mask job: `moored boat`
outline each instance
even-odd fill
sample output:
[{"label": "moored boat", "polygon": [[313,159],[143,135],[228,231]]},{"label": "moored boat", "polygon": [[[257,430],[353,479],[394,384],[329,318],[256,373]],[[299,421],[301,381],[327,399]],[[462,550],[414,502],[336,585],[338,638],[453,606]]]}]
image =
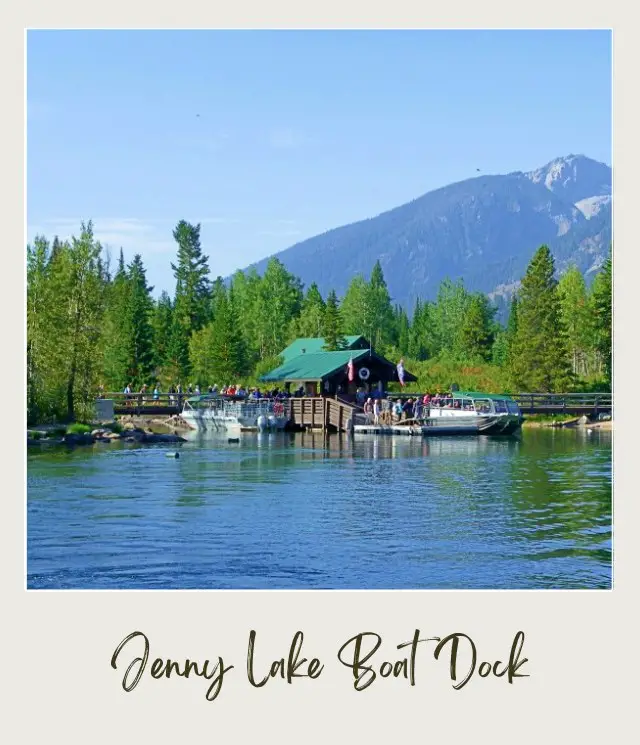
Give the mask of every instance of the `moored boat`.
[{"label": "moored boat", "polygon": [[417,419],[401,420],[393,424],[388,422],[375,424],[371,422],[354,425],[354,434],[387,434],[437,436],[454,435],[509,435],[515,433],[522,425],[522,415],[518,404],[507,395],[455,391],[422,407],[420,415]]},{"label": "moored boat", "polygon": [[478,392],[470,392],[454,391],[446,397],[440,400],[438,405],[430,405],[424,412],[426,420],[441,420],[456,421],[467,420],[476,421],[479,434],[495,435],[500,434],[513,434],[522,426],[522,414],[518,405],[510,396],[503,394],[490,394]]},{"label": "moored boat", "polygon": [[251,430],[283,430],[288,420],[284,403],[277,399],[259,399],[214,395],[201,395],[189,398],[185,403],[181,416],[188,423],[196,429],[207,430],[230,430],[234,431]]}]

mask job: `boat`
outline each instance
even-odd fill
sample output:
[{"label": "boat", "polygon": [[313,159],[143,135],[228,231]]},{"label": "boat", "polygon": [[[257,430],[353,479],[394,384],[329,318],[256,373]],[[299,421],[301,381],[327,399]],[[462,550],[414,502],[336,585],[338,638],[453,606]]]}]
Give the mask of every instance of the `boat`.
[{"label": "boat", "polygon": [[256,399],[243,397],[207,394],[190,397],[186,402],[181,414],[182,418],[195,429],[204,430],[227,430],[236,431],[269,430],[283,430],[289,420],[283,402],[276,399]]},{"label": "boat", "polygon": [[394,424],[355,424],[354,434],[388,434],[433,436],[456,435],[512,435],[520,429],[522,422],[522,414],[517,403],[507,395],[454,391],[447,396],[424,407],[420,418],[416,420],[402,420]]},{"label": "boat", "polygon": [[453,391],[445,398],[440,400],[440,405],[432,405],[425,409],[425,420],[427,425],[434,422],[443,423],[464,422],[471,424],[475,423],[478,434],[494,435],[501,434],[512,434],[521,428],[523,416],[517,402],[507,395],[503,394],[491,394],[476,392]]}]

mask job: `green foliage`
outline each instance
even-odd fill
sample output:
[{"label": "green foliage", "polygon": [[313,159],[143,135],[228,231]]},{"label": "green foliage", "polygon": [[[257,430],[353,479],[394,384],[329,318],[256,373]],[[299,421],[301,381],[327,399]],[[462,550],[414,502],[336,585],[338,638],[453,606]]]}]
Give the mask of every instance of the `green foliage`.
[{"label": "green foliage", "polygon": [[328,351],[334,351],[342,349],[346,346],[346,342],[341,332],[341,320],[336,293],[332,290],[328,295],[325,309],[323,325],[324,348]]},{"label": "green foliage", "polygon": [[157,376],[161,380],[163,384],[168,385],[174,382],[171,375],[167,375],[169,362],[169,342],[172,330],[173,314],[173,305],[170,297],[166,291],[163,291],[158,301],[154,305],[151,320],[151,324],[154,343],[154,366],[157,372]]},{"label": "green foliage", "polygon": [[588,357],[589,343],[591,332],[591,316],[588,301],[586,284],[583,275],[574,265],[563,275],[558,284],[558,295],[560,302],[560,312],[563,325],[567,333],[567,347],[571,359],[573,374],[578,375],[589,375],[593,368],[592,360]]},{"label": "green foliage", "polygon": [[551,392],[569,390],[573,382],[568,351],[567,335],[561,315],[560,300],[554,275],[554,261],[548,246],[541,246],[535,254],[523,279],[519,294],[517,317],[517,326],[510,356],[510,368],[513,384],[521,390]]},{"label": "green foliage", "polygon": [[92,428],[90,425],[78,422],[69,425],[66,429],[66,434],[86,434],[91,432]]},{"label": "green foliage", "polygon": [[594,328],[593,339],[594,347],[602,362],[606,379],[610,386],[612,381],[612,258],[610,253],[601,270],[594,278],[590,301],[590,311]]},{"label": "green foliage", "polygon": [[550,250],[542,246],[532,259],[517,296],[512,298],[508,324],[503,328],[494,323],[495,308],[483,294],[467,292],[462,282],[443,281],[435,300],[417,300],[410,319],[405,308],[392,305],[380,263],[374,264],[369,281],[360,276],[354,277],[341,304],[332,290],[324,300],[315,283],[303,294],[302,283],[274,258],[261,278],[254,270],[235,273],[227,286],[220,276],[211,285],[207,261],[200,246],[199,227],[181,221],[174,231],[179,257],[173,267],[177,288],[173,299],[166,292],[154,303],[141,257],[137,254],[127,267],[122,250],[112,279],[90,224],[81,226],[80,237],[64,242],[37,237],[27,248],[27,421],[69,421],[92,418],[97,387],[120,391],[129,382],[134,388],[160,380],[163,387],[241,383],[265,387],[258,378],[281,364],[280,351],[298,336],[324,336],[326,350],[344,349],[346,334],[363,334],[379,352],[393,359],[404,358],[406,368],[419,378],[404,390],[446,391],[455,382],[462,388],[500,392],[610,389],[611,376],[612,269],[610,256],[588,291],[578,271],[571,268],[557,284]]},{"label": "green foliage", "polygon": [[100,257],[101,245],[94,240],[92,224],[81,224],[80,237],[64,243],[57,242],[49,253],[47,241],[41,237],[27,251],[27,383],[29,420],[48,420],[58,418],[73,420],[76,414],[86,413],[93,407],[93,395],[102,366],[102,325],[104,310],[104,297],[107,280]]},{"label": "green foliage", "polygon": [[375,349],[383,350],[395,341],[397,336],[394,320],[394,314],[389,294],[380,263],[375,263],[369,283],[360,275],[356,275],[352,280],[347,290],[340,306],[340,312],[342,332],[349,335],[361,334],[367,337]]},{"label": "green foliage", "polygon": [[198,331],[205,326],[209,319],[210,303],[210,289],[208,259],[203,253],[200,243],[200,225],[192,225],[181,219],[173,232],[173,236],[178,245],[178,257],[177,264],[171,264],[176,281],[176,287],[171,330],[167,353],[167,365],[178,378],[187,379],[190,373],[189,356],[189,342],[191,334]]},{"label": "green foliage", "polygon": [[153,373],[154,367],[153,335],[151,323],[153,304],[150,293],[152,289],[146,284],[146,275],[140,254],[136,256],[128,268],[127,280],[129,284],[125,308],[126,362],[127,360],[126,378],[137,390],[142,384],[147,383],[155,377]]},{"label": "green foliage", "polygon": [[300,337],[319,337],[323,335],[323,328],[326,305],[320,293],[316,284],[312,282],[302,302],[300,314],[297,318],[294,317],[292,323],[291,338],[294,339]]},{"label": "green foliage", "polygon": [[214,384],[221,386],[237,382],[247,371],[246,355],[243,340],[239,330],[233,302],[221,281],[217,281],[214,288],[212,321],[202,329],[194,333],[190,342],[190,362],[195,382],[203,386]]}]

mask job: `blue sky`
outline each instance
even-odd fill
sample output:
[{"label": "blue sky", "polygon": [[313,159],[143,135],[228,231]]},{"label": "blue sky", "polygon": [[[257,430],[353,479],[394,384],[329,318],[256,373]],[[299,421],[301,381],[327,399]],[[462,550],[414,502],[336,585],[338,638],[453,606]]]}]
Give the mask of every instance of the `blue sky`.
[{"label": "blue sky", "polygon": [[37,234],[67,236],[79,233],[80,220],[93,220],[97,237],[116,255],[122,245],[127,260],[141,252],[156,292],[175,289],[169,262],[176,256],[172,230],[179,218],[202,223],[201,238],[214,275],[224,275],[304,239],[346,223],[373,216],[440,186],[484,173],[500,173],[537,168],[557,156],[580,153],[611,164],[611,45],[608,31],[180,31],[30,31],[27,40],[27,111],[28,241]]}]

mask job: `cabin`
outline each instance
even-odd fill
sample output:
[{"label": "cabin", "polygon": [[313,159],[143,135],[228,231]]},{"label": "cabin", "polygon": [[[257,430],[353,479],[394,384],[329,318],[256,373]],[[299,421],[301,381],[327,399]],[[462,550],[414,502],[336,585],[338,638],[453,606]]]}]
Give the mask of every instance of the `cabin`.
[{"label": "cabin", "polygon": [[[362,335],[343,337],[345,344],[341,350],[327,352],[324,348],[325,341],[323,337],[309,338],[298,338],[280,353],[282,364],[260,378],[266,383],[282,384],[286,390],[293,392],[302,386],[306,396],[331,396],[342,394],[348,397],[355,394],[360,387],[366,392],[377,390],[383,392],[389,383],[399,381],[396,364],[372,350],[369,341]],[[413,382],[418,379],[405,369],[405,383]],[[353,381],[349,381],[348,367],[351,360],[354,370]]]}]

